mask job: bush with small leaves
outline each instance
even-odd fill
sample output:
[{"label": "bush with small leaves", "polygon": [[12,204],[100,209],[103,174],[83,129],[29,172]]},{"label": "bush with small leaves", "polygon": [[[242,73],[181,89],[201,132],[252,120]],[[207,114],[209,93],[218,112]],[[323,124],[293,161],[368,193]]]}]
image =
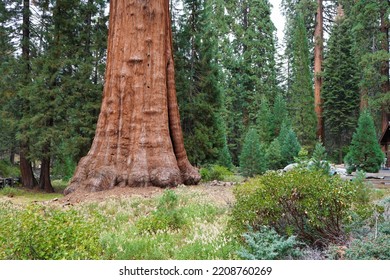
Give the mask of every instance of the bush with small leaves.
[{"label": "bush with small leaves", "polygon": [[24,209],[15,206],[11,204],[0,203],[0,259],[34,260],[83,259],[98,259],[102,253],[102,249],[99,238],[101,230],[100,226],[102,221],[89,217],[84,216],[76,210],[66,210],[58,209],[37,205],[31,205]]},{"label": "bush with small leaves", "polygon": [[215,180],[222,181],[227,177],[233,175],[233,171],[232,173],[227,167],[218,165],[210,165],[212,166],[201,168],[200,170],[200,174],[203,182],[211,181]]},{"label": "bush with small leaves", "polygon": [[331,177],[320,171],[308,170],[304,168],[298,168],[286,173],[271,171],[261,176],[236,187],[234,191],[236,202],[232,211],[231,224],[239,233],[245,231],[247,223],[257,230],[264,226],[272,226],[279,234],[288,236],[296,235],[298,239],[308,244],[323,247],[330,243],[344,243],[347,239],[345,226],[352,222],[353,212],[359,212],[363,206],[365,210],[364,213],[371,210],[369,206],[358,203],[357,196],[358,186],[352,182],[346,181],[337,176]]},{"label": "bush with small leaves", "polygon": [[274,229],[262,225],[258,231],[254,231],[250,226],[249,228],[249,232],[242,234],[245,240],[246,246],[241,248],[237,253],[241,258],[249,260],[273,260],[292,259],[296,259],[302,256],[302,253],[298,246],[300,245],[295,236],[291,236],[286,238],[278,234]]}]

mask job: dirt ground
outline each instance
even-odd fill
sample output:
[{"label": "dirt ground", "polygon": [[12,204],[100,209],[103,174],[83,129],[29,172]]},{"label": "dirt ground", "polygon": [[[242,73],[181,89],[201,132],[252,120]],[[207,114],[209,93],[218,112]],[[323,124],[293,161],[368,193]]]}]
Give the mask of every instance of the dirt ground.
[{"label": "dirt ground", "polygon": [[[110,198],[142,197],[149,198],[162,194],[165,189],[157,187],[118,187],[107,191],[95,192],[87,192],[77,191],[66,196],[58,200],[61,204],[76,204],[85,202],[100,201]],[[196,193],[216,203],[224,205],[230,205],[234,202],[234,197],[232,192],[234,184],[235,183],[214,181],[209,183],[190,186],[179,185],[178,187],[172,188],[179,193],[185,193],[187,194]]]}]

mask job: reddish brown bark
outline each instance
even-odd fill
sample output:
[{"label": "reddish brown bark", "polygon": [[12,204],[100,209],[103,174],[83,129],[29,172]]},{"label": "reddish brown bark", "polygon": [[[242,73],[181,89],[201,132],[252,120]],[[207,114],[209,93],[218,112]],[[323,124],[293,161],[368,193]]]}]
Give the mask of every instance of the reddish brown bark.
[{"label": "reddish brown bark", "polygon": [[116,186],[140,186],[151,185],[163,187],[174,186],[181,183],[196,184],[200,179],[199,173],[188,161],[184,145],[176,96],[172,47],[172,38],[169,14],[169,0],[140,1],[115,0],[110,2],[110,22],[106,76],[102,105],[92,146],[87,156],[81,159],[69,186],[65,191],[65,195],[80,188],[92,191],[98,191],[112,188]]},{"label": "reddish brown bark", "polygon": [[[30,5],[29,0],[23,0],[23,16],[22,39],[22,55],[24,66],[23,64],[25,80],[27,82],[29,79],[31,69],[30,68]],[[39,184],[35,179],[32,168],[31,163],[27,158],[26,154],[28,153],[28,140],[21,140],[20,147],[20,166],[21,178],[22,186],[26,188],[33,188]],[[22,114],[26,113],[28,109],[25,103],[22,106]]]},{"label": "reddish brown bark", "polygon": [[51,183],[50,174],[50,157],[46,157],[42,160],[41,165],[41,169],[39,181],[39,188],[44,191],[49,193],[54,192],[54,190]]},{"label": "reddish brown bark", "polygon": [[[387,9],[389,4],[387,0],[387,5],[383,5],[383,7],[381,10],[381,27],[380,29],[383,36],[381,43],[381,49],[388,53],[389,51],[389,20],[386,14]],[[381,90],[383,94],[388,94],[390,91],[389,68],[389,60],[382,62],[381,71],[381,76],[386,77],[382,85],[382,89]],[[386,131],[388,124],[389,104],[383,104],[381,109],[382,117],[382,132]]]},{"label": "reddish brown bark", "polygon": [[32,168],[31,163],[26,157],[24,152],[22,150],[20,153],[20,162],[21,180],[22,186],[26,188],[33,188],[38,185],[38,183],[34,176]]},{"label": "reddish brown bark", "polygon": [[317,5],[318,5],[316,17],[316,23],[314,36],[315,41],[314,58],[314,90],[315,94],[314,98],[315,102],[315,110],[317,118],[317,129],[316,134],[317,138],[324,140],[324,131],[323,114],[321,93],[322,83],[322,73],[323,51],[323,7],[322,0],[317,0]]}]

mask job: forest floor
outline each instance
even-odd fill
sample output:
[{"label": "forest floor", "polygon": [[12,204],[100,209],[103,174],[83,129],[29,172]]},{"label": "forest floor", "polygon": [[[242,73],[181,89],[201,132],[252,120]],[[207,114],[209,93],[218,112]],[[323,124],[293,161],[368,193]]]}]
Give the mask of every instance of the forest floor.
[{"label": "forest floor", "polygon": [[[128,197],[151,198],[162,194],[165,189],[157,187],[136,187],[132,188],[128,187],[119,187],[103,192],[75,192],[61,198],[62,199],[54,200],[64,204],[75,204],[94,201],[102,201],[108,198],[124,198]],[[197,185],[187,186],[183,185],[173,188],[178,194],[187,194],[196,193],[219,205],[232,205],[234,200],[233,189],[234,183],[228,182],[213,181],[211,182],[204,183]]]}]

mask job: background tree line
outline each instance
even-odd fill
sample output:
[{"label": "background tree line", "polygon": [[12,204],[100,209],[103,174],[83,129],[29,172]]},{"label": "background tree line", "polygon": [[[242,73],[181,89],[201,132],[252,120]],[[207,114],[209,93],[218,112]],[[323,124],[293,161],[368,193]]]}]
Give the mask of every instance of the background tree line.
[{"label": "background tree line", "polygon": [[[286,23],[283,40],[277,40],[275,27],[271,20],[271,1],[265,0],[170,0],[173,26],[177,91],[186,148],[191,162],[196,165],[219,164],[227,167],[238,166],[245,171],[245,154],[255,155],[257,169],[254,174],[281,167],[293,161],[302,147],[309,151],[313,150],[319,135],[333,161],[341,162],[347,152],[361,109],[369,109],[376,122],[376,133],[381,134],[381,117],[389,112],[389,56],[388,47],[389,1],[357,1],[283,0],[281,7]],[[96,120],[99,112],[104,76],[108,22],[107,1],[75,0],[61,0],[11,1],[5,0],[0,3],[0,154],[14,163],[15,155],[19,156],[24,187],[39,187],[51,192],[50,173],[70,177],[77,162],[87,151],[94,135]],[[320,80],[321,114],[316,116],[314,86],[315,80]],[[40,173],[36,181],[32,170],[32,162],[40,162]],[[318,58],[321,64],[319,73],[314,71]],[[323,131],[319,132],[317,123],[323,123]],[[321,46],[321,55],[316,55],[316,47]]]}]

